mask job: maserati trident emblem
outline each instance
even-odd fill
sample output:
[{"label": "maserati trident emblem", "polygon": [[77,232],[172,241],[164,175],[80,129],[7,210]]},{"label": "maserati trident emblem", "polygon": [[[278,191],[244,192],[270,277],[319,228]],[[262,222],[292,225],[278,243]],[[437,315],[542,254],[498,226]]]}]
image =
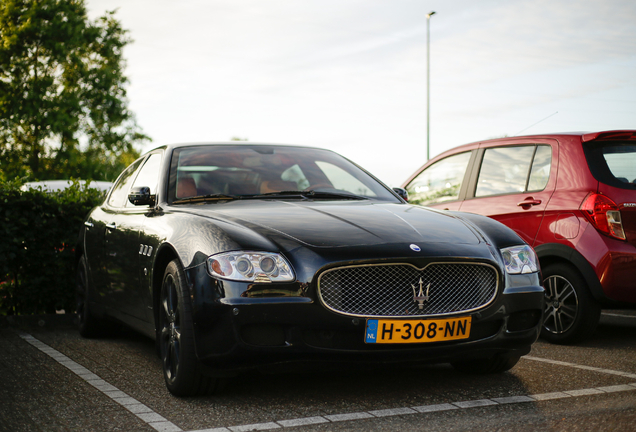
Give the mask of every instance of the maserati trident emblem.
[{"label": "maserati trident emblem", "polygon": [[414,296],[414,301],[418,303],[418,307],[421,311],[424,307],[424,302],[428,302],[429,298],[430,282],[426,287],[426,292],[424,295],[423,286],[423,282],[420,277],[419,284],[419,293],[416,285],[412,285]]}]

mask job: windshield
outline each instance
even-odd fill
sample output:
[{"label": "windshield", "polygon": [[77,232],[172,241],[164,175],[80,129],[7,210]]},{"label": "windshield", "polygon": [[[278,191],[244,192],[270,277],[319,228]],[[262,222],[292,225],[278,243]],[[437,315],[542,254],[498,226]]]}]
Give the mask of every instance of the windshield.
[{"label": "windshield", "polygon": [[201,145],[175,149],[172,155],[168,198],[170,203],[190,198],[210,196],[216,201],[226,198],[256,197],[271,198],[278,193],[283,197],[290,199],[294,197],[292,192],[313,191],[316,194],[302,194],[303,198],[330,199],[340,199],[353,196],[369,199],[400,202],[387,188],[361,169],[346,159],[331,151],[319,149],[294,147],[249,145]]}]

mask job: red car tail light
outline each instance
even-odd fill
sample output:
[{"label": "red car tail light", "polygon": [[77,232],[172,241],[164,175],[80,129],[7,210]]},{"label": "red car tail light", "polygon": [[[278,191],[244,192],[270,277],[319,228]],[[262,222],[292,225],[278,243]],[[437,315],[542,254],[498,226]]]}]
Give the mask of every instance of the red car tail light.
[{"label": "red car tail light", "polygon": [[606,196],[598,193],[590,193],[583,202],[580,208],[593,225],[600,231],[608,236],[623,240],[626,240],[621,218],[621,214],[616,203]]}]

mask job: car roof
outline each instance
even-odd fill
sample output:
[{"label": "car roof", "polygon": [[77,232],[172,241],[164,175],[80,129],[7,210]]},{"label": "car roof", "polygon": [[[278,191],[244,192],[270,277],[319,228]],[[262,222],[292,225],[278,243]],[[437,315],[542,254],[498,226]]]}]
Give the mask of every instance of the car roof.
[{"label": "car roof", "polygon": [[581,138],[581,141],[586,142],[598,139],[608,139],[612,138],[616,139],[620,138],[627,139],[636,139],[636,130],[631,130],[626,129],[622,130],[613,130],[594,132],[560,132],[528,135],[510,136],[495,138],[481,140],[457,146],[443,152],[430,159],[432,160],[440,158],[440,156],[444,156],[455,153],[459,153],[463,150],[468,150],[476,147],[482,144],[488,144],[500,142],[507,142],[516,140],[539,139],[555,139],[561,137],[572,137],[576,136]]},{"label": "car roof", "polygon": [[275,143],[255,142],[241,141],[223,141],[219,142],[200,142],[178,143],[166,144],[156,147],[146,153],[161,149],[169,150],[177,148],[200,146],[241,146],[246,147],[263,146],[268,147],[266,146],[284,147],[299,148],[316,149],[332,151],[328,149],[315,146]]}]

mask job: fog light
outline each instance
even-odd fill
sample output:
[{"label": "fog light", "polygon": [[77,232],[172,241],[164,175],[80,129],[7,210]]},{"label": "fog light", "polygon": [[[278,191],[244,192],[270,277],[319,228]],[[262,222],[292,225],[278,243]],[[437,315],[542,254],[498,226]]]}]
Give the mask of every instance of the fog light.
[{"label": "fog light", "polygon": [[541,316],[541,312],[537,310],[531,310],[529,311],[524,311],[518,312],[511,314],[508,319],[507,330],[511,332],[522,331],[531,329],[535,327],[539,324],[539,320]]}]

